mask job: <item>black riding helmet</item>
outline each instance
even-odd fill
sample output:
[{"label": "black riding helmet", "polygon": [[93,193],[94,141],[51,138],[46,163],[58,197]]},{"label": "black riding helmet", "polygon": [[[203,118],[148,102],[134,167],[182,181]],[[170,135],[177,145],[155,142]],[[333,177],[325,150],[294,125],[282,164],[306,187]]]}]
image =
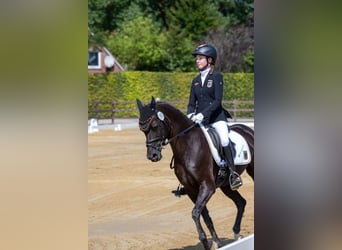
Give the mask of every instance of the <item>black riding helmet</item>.
[{"label": "black riding helmet", "polygon": [[217,52],[216,48],[211,45],[205,44],[198,46],[192,53],[193,56],[199,55],[203,55],[207,57],[211,57],[213,59],[213,63],[211,64],[215,64],[215,63],[217,56]]}]

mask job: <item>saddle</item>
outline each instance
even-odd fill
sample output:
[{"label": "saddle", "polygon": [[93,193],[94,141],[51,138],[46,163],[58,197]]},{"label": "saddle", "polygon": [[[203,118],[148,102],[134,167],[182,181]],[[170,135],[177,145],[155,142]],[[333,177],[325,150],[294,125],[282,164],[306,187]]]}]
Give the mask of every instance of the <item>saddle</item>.
[{"label": "saddle", "polygon": [[[247,164],[251,162],[251,155],[249,147],[246,140],[238,133],[230,129],[229,134],[230,144],[231,142],[233,147],[234,163],[236,165],[243,165]],[[201,129],[203,132],[207,140],[212,154],[215,161],[218,165],[221,161],[223,153],[223,150],[220,142],[220,138],[217,132],[214,128],[210,126],[206,127],[202,124],[200,124]]]},{"label": "saddle", "polygon": [[[223,152],[223,148],[221,144],[219,135],[217,131],[211,126],[210,125],[207,129],[207,131],[214,146],[218,152],[221,158],[224,154]],[[232,152],[235,159],[236,151],[235,146],[236,144],[232,141],[229,142],[232,143],[233,152]]]}]

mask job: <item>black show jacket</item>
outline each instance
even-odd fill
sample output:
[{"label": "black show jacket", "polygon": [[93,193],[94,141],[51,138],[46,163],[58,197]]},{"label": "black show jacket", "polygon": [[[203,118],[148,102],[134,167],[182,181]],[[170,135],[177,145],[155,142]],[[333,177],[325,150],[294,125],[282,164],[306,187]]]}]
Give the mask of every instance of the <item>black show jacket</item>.
[{"label": "black show jacket", "polygon": [[231,118],[229,112],[222,107],[223,85],[223,78],[222,74],[212,69],[209,71],[202,87],[201,75],[200,74],[192,80],[187,110],[187,114],[194,113],[202,113],[204,117],[204,124],[210,124],[219,121],[227,121],[227,117]]}]

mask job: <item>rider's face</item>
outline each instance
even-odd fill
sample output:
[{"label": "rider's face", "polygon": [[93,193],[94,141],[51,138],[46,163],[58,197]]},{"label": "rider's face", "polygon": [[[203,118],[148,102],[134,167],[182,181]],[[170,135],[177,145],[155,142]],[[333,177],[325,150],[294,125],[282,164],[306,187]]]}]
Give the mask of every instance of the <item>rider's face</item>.
[{"label": "rider's face", "polygon": [[205,69],[208,65],[207,59],[206,56],[201,55],[197,55],[196,58],[196,64],[199,70],[201,70]]}]

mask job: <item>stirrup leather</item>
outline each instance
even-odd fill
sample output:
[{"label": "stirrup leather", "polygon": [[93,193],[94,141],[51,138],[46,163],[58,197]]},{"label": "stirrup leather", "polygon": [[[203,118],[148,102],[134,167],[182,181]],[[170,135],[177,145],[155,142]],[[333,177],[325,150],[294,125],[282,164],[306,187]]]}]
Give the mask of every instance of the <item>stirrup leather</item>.
[{"label": "stirrup leather", "polygon": [[218,176],[224,177],[225,178],[227,174],[227,170],[225,166],[223,165],[222,164],[219,168]]},{"label": "stirrup leather", "polygon": [[226,179],[227,175],[227,170],[225,166],[223,165],[222,164],[219,168],[219,169],[216,179],[215,183],[217,187],[222,185]]}]

